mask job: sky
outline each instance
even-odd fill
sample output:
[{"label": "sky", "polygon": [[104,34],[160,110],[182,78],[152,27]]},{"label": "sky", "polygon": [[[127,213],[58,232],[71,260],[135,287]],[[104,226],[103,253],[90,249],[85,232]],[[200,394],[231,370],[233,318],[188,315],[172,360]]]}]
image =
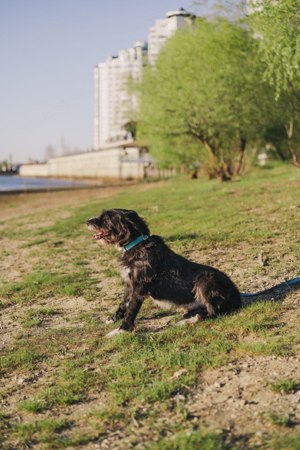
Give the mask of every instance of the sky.
[{"label": "sky", "polygon": [[146,40],[149,27],[158,19],[164,18],[166,12],[181,7],[193,12],[197,11],[194,0],[0,0],[0,161],[11,158],[15,162],[24,162],[32,159],[41,161],[45,159],[47,147],[51,146],[56,149],[56,155],[60,155],[63,149],[91,149],[93,144],[93,122],[94,103],[93,66],[122,49],[131,47],[136,40]]}]

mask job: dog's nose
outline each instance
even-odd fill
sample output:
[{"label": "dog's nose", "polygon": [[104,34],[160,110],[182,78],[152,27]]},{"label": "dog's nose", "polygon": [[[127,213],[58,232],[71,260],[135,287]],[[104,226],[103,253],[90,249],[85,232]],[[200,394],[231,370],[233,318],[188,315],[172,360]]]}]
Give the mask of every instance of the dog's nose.
[{"label": "dog's nose", "polygon": [[88,220],[83,223],[89,228],[92,228],[93,226],[93,219],[88,219]]}]

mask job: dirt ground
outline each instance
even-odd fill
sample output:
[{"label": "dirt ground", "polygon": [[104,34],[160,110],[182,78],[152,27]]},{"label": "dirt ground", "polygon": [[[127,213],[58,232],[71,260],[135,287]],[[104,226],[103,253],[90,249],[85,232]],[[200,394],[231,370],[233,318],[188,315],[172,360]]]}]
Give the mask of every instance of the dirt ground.
[{"label": "dirt ground", "polygon": [[32,192],[13,194],[0,193],[0,220],[8,219],[30,213],[39,212],[62,206],[74,205],[75,206],[95,199],[108,197],[121,191],[133,184],[128,182],[124,184],[105,186],[96,186],[92,188],[76,189],[60,190],[45,192]]}]

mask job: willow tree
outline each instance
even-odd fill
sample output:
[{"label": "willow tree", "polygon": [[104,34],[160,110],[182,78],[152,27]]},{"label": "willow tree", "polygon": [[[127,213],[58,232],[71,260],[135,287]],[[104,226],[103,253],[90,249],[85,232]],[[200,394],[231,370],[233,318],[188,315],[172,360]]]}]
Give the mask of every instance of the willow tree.
[{"label": "willow tree", "polygon": [[265,65],[264,77],[275,89],[276,98],[281,111],[281,120],[283,120],[285,128],[285,141],[281,144],[286,146],[289,152],[294,165],[300,168],[300,4],[299,0],[252,0],[254,13],[250,17],[250,22],[254,27],[258,39],[260,55]]},{"label": "willow tree", "polygon": [[251,37],[245,26],[233,24],[223,18],[213,21],[197,20],[194,25],[178,32],[167,43],[161,52],[154,67],[148,67],[144,74],[141,86],[140,116],[138,124],[138,137],[149,144],[153,156],[161,163],[175,166],[184,163],[189,164],[198,161],[209,177],[227,180],[242,173],[246,149],[249,143],[257,140],[264,132],[270,121],[273,102],[269,87],[262,79],[263,68],[257,57],[257,41]]}]

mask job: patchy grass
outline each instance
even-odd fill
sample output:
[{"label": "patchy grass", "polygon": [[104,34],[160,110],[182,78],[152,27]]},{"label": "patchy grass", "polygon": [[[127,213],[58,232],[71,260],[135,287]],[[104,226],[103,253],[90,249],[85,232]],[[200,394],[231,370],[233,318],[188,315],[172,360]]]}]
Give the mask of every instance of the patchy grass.
[{"label": "patchy grass", "polygon": [[274,450],[299,450],[300,448],[300,434],[296,433],[292,436],[288,435],[282,436],[276,436],[272,439],[267,442],[264,443],[264,447],[267,449]]},{"label": "patchy grass", "polygon": [[50,317],[55,316],[60,314],[60,310],[59,310],[52,308],[32,308],[27,311],[21,321],[22,326],[25,328],[30,328],[40,326],[42,326]]},{"label": "patchy grass", "polygon": [[281,380],[277,380],[276,382],[272,383],[271,384],[271,388],[276,392],[282,393],[284,394],[288,394],[296,392],[300,390],[300,382],[292,379],[285,379]]},{"label": "patchy grass", "polygon": [[67,448],[81,446],[90,441],[94,437],[88,436],[82,436],[72,439],[63,434],[63,432],[73,427],[73,423],[65,419],[46,419],[42,420],[38,420],[30,422],[26,422],[19,424],[15,424],[12,428],[12,430],[18,440],[18,444],[24,446],[25,448],[35,446],[43,446],[43,448],[49,448],[53,449],[60,448]]},{"label": "patchy grass", "polygon": [[56,295],[79,296],[84,294],[87,296],[91,292],[94,281],[90,276],[90,272],[83,268],[72,273],[37,271],[26,276],[23,281],[4,284],[0,290],[0,294],[3,298],[2,307],[9,306],[16,303],[22,303],[31,304],[38,299],[44,299]]},{"label": "patchy grass", "polygon": [[52,409],[55,405],[72,405],[81,402],[86,398],[86,394],[91,386],[95,386],[96,378],[92,372],[89,372],[77,367],[77,364],[73,362],[68,362],[60,371],[57,376],[55,385],[50,387],[43,392],[35,399],[26,400],[19,403],[19,408],[25,410],[32,412],[41,412]]},{"label": "patchy grass", "polygon": [[65,420],[57,420],[48,419],[43,420],[18,424],[14,425],[14,430],[16,431],[18,436],[25,442],[32,441],[38,435],[40,442],[49,442],[55,433],[59,433],[65,429],[69,427],[70,424]]},{"label": "patchy grass", "polygon": [[27,247],[31,247],[47,243],[47,239],[41,238],[39,239],[35,239],[29,242],[28,242],[25,244],[24,245],[25,249]]},{"label": "patchy grass", "polygon": [[[217,434],[209,433],[204,433],[199,431],[195,431],[188,434],[181,433],[176,435],[171,439],[163,439],[154,445],[147,447],[147,450],[194,450],[198,449],[213,450],[222,450],[228,448],[224,442],[222,436]],[[233,449],[236,447],[230,447]]]},{"label": "patchy grass", "polygon": [[12,350],[0,356],[0,369],[7,369],[12,370],[22,368],[26,368],[30,369],[35,367],[38,362],[44,359],[45,355],[35,350],[30,349],[25,343],[22,343],[20,347],[16,347]]},{"label": "patchy grass", "polygon": [[270,413],[268,416],[268,420],[273,424],[279,426],[286,427],[290,427],[293,425],[293,421],[291,419],[288,415],[282,415],[274,413]]},{"label": "patchy grass", "polygon": [[[5,384],[0,394],[5,410],[0,419],[0,443],[5,448],[74,448],[94,443],[103,448],[127,449],[131,448],[164,449],[297,448],[298,424],[292,427],[282,422],[290,416],[288,411],[278,418],[269,418],[258,442],[241,428],[223,433],[203,425],[199,417],[192,417],[188,406],[198,388],[202,390],[201,375],[208,370],[216,370],[250,356],[263,358],[269,355],[275,358],[298,357],[300,347],[297,293],[289,292],[284,303],[276,301],[257,301],[231,315],[205,321],[189,327],[176,327],[180,314],[158,311],[147,299],[139,315],[135,332],[108,340],[103,336],[116,326],[104,323],[122,297],[122,285],[117,263],[118,253],[114,248],[98,248],[84,224],[86,219],[98,213],[104,208],[119,207],[135,209],[148,220],[152,232],[162,235],[173,249],[194,260],[213,265],[227,272],[244,292],[259,290],[298,275],[298,264],[300,253],[299,232],[299,172],[290,167],[279,166],[267,171],[255,170],[242,180],[223,184],[201,180],[193,182],[182,177],[155,185],[130,188],[109,198],[84,202],[78,206],[56,208],[24,215],[1,223],[5,245],[3,260],[14,260],[15,279],[6,279],[7,266],[1,266],[3,282],[0,289],[5,341],[0,358],[0,371]],[[277,392],[294,395],[299,389],[298,376],[279,379],[271,384],[271,391],[280,402]],[[263,251],[268,258],[268,266],[259,265],[258,255]],[[281,428],[288,436],[281,435]]]}]

